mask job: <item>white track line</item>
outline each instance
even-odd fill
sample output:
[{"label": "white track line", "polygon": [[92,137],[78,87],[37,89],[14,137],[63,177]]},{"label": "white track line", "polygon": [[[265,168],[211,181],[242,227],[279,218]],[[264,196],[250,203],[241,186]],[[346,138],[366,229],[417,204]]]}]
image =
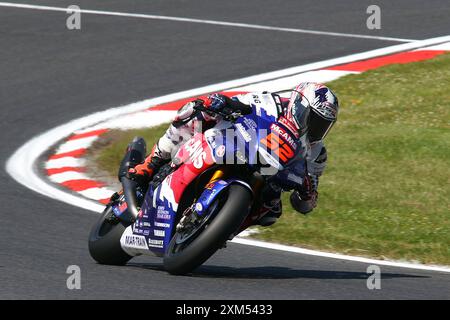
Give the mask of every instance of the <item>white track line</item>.
[{"label": "white track line", "polygon": [[[293,28],[289,28],[242,23],[190,18],[159,15],[143,14],[116,12],[111,11],[95,10],[81,9],[79,10],[71,10],[71,12],[78,12],[86,14],[104,15],[146,19],[161,20],[193,23],[213,25],[261,30],[270,31],[297,33],[342,37],[366,39],[400,42],[413,42],[418,40],[400,38],[375,36],[347,33],[342,33],[322,31],[302,29]],[[7,7],[48,11],[68,12],[68,8],[36,5],[11,3],[7,2],[0,2],[0,6]]]},{"label": "white track line", "polygon": [[[39,193],[60,201],[89,210],[96,212],[101,212],[104,206],[95,202],[59,189],[41,177],[38,171],[37,165],[39,158],[62,138],[69,136],[75,132],[113,118],[144,110],[153,105],[176,101],[185,98],[202,95],[206,93],[220,91],[284,77],[300,73],[324,68],[337,65],[413,49],[435,45],[450,41],[450,36],[444,36],[405,44],[401,44],[343,57],[257,75],[184,91],[146,100],[88,115],[51,129],[31,139],[14,152],[6,164],[6,170],[11,177],[21,184]],[[322,252],[310,250],[301,252],[295,250],[305,250],[300,248],[283,246],[292,251],[306,254],[323,255]],[[419,269],[416,264],[403,264],[407,268],[435,271],[435,267],[420,265]],[[366,258],[347,256],[340,256],[340,259],[365,262]],[[372,260],[379,264],[396,263],[382,260]],[[251,244],[245,239],[235,239],[241,243]],[[277,245],[270,244],[272,248],[281,248]],[[50,165],[54,165],[59,160],[53,160]],[[439,271],[447,272],[445,268]],[[258,245],[256,241],[251,245]],[[50,166],[48,161],[46,166]]]},{"label": "white track line", "polygon": [[253,84],[246,86],[235,88],[230,89],[230,91],[280,91],[290,87],[295,87],[291,84],[294,84],[302,82],[316,82],[323,83],[332,81],[341,77],[345,75],[352,74],[356,74],[360,72],[343,71],[339,70],[316,70],[295,75],[264,82]]},{"label": "white track line", "polygon": [[422,270],[450,273],[450,267],[444,266],[434,266],[419,264],[407,263],[383,260],[380,260],[353,256],[324,252],[283,245],[248,239],[240,238],[235,238],[230,242],[241,244],[254,246],[269,249],[276,250],[321,257],[328,258],[358,262],[369,264],[389,266],[394,267],[415,269]]},{"label": "white track line", "polygon": [[[445,42],[447,43],[444,43],[429,47],[425,48],[427,50],[434,50],[438,51],[441,50],[446,51],[450,51],[450,42]],[[421,49],[416,49],[419,50]]]}]

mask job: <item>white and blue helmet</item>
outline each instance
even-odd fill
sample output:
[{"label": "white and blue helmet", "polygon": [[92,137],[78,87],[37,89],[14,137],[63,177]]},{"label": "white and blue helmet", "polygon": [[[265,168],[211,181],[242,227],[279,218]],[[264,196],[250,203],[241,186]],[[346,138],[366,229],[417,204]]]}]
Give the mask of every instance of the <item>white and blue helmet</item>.
[{"label": "white and blue helmet", "polygon": [[305,82],[299,84],[292,92],[287,109],[287,117],[293,121],[300,135],[307,132],[310,143],[318,142],[324,139],[336,121],[339,107],[338,100],[335,94],[329,88],[322,84],[310,82]]}]

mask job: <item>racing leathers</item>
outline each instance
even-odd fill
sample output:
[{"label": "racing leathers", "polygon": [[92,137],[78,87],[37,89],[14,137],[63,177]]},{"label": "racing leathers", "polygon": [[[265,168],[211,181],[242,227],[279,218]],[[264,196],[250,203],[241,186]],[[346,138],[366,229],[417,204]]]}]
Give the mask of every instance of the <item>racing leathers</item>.
[{"label": "racing leathers", "polygon": [[[316,205],[319,179],[326,166],[327,154],[323,141],[312,144],[306,143],[306,169],[303,161],[297,166],[295,161],[277,174],[272,177],[268,178],[262,196],[264,200],[258,224],[265,226],[272,225],[281,214],[281,203],[280,199],[282,191],[293,191],[290,198],[291,203],[298,212],[305,214],[313,210]],[[179,109],[175,118],[165,133],[154,146],[150,154],[143,163],[131,169],[129,173],[132,178],[140,179],[147,183],[163,164],[168,163],[176,153],[181,145],[192,137],[195,133],[202,132],[213,127],[222,120],[221,116],[211,112],[195,110],[194,106],[200,101],[195,100],[186,104]],[[225,114],[235,112],[246,114],[251,112],[251,106],[245,103],[245,95],[239,95],[231,98],[218,94],[209,95],[207,100],[201,102],[205,107]],[[289,101],[284,100],[284,105]]]}]

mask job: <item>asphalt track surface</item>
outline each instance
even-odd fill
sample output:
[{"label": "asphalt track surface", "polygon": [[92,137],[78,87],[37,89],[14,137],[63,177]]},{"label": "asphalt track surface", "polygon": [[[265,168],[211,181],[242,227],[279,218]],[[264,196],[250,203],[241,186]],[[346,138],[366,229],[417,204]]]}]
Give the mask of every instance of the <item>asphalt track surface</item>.
[{"label": "asphalt track surface", "polygon": [[[367,264],[316,257],[233,244],[218,253],[190,276],[174,277],[163,271],[160,258],[137,258],[125,267],[109,267],[95,264],[87,251],[87,237],[90,228],[97,218],[96,214],[41,196],[14,182],[4,170],[5,161],[18,147],[37,134],[73,119],[97,111],[143,99],[223,81],[396,44],[388,41],[288,33],[186,23],[91,15],[82,15],[82,29],[77,31],[66,30],[66,13],[0,7],[0,144],[2,169],[0,173],[0,299],[112,299],[383,299],[450,299],[450,274],[381,266],[382,275],[381,290],[367,290]],[[339,32],[414,39],[423,39],[444,35],[450,30],[450,9],[447,1],[377,1],[382,9],[382,30],[371,31],[366,28],[366,9],[370,1],[272,1],[107,1],[92,0],[79,2],[71,1],[34,1],[30,3],[65,7],[72,4],[88,9],[167,15]],[[68,265],[79,265],[82,273],[82,290],[67,290],[66,285]]]}]

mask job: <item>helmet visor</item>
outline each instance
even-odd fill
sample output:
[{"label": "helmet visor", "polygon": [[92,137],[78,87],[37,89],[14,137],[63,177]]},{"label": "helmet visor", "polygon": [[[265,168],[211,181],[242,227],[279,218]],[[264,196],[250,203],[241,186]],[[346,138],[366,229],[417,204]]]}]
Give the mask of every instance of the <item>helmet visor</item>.
[{"label": "helmet visor", "polygon": [[308,117],[310,113],[310,106],[308,101],[304,96],[299,93],[293,103],[291,108],[292,116],[296,124],[299,134],[302,135],[308,130]]},{"label": "helmet visor", "polygon": [[308,134],[308,138],[311,143],[319,141],[324,139],[332,127],[334,125],[335,121],[329,120],[326,119],[315,112],[314,111],[310,113],[308,124],[309,129]]}]

